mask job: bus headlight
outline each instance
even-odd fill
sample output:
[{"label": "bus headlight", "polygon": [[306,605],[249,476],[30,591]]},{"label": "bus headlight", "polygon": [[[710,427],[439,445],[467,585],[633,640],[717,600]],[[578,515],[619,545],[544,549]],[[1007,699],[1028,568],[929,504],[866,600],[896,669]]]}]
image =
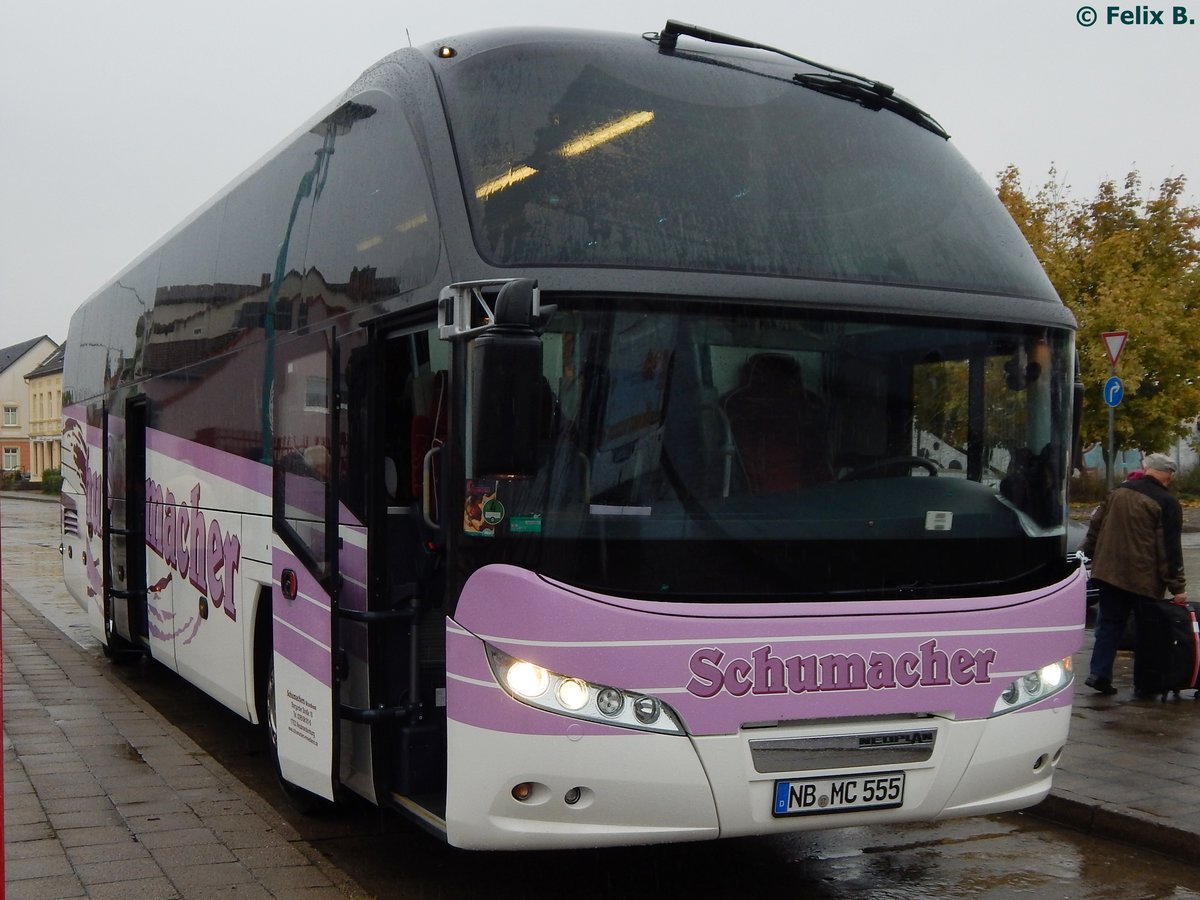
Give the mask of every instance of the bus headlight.
[{"label": "bus headlight", "polygon": [[670,734],[683,734],[684,730],[673,710],[656,698],[635,692],[592,683],[581,679],[553,672],[530,662],[518,659],[490,645],[485,645],[490,665],[498,683],[510,696],[533,707],[574,718],[641,730]]},{"label": "bus headlight", "polygon": [[524,699],[534,699],[544,694],[549,686],[549,673],[541,667],[527,662],[517,661],[505,671],[505,684],[511,692]]},{"label": "bus headlight", "polygon": [[1017,678],[1007,686],[995,703],[992,715],[1004,714],[1031,705],[1057,693],[1069,685],[1073,681],[1072,660],[1068,657]]},{"label": "bus headlight", "polygon": [[590,689],[586,683],[574,678],[567,678],[559,681],[556,691],[557,700],[566,710],[577,711],[586,707],[589,701]]}]

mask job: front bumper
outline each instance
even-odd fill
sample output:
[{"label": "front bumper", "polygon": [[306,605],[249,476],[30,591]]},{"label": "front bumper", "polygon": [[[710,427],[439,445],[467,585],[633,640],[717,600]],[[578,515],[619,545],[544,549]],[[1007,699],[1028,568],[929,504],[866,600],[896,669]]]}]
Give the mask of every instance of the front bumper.
[{"label": "front bumper", "polygon": [[[559,735],[515,734],[450,722],[447,837],[456,846],[478,849],[535,849],[647,844],[917,821],[1000,812],[1033,805],[1046,796],[1068,734],[1070,706],[1035,708],[985,720],[957,721],[935,717],[831,721],[816,724],[744,729],[730,736],[683,737],[612,730],[612,734],[585,733],[582,727]],[[763,773],[756,770],[751,741],[804,741],[815,737],[912,732],[915,727],[937,733],[928,759],[897,765],[886,759],[873,766],[857,755],[851,767],[826,766]],[[903,770],[906,784],[903,805],[897,808],[785,817],[771,815],[776,780]],[[529,800],[515,799],[513,788],[531,784]]]}]

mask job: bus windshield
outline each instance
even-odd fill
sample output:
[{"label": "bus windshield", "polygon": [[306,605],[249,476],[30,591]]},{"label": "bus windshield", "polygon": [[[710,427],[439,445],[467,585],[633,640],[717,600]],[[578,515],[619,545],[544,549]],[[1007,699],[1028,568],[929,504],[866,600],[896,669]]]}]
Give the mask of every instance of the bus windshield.
[{"label": "bus windshield", "polygon": [[1041,586],[1065,575],[1063,542],[1067,451],[1060,439],[1070,414],[1072,339],[1067,330],[809,312],[792,314],[762,307],[641,301],[568,305],[562,302],[543,339],[542,453],[536,477],[505,481],[467,468],[462,547],[469,568],[496,561],[512,562],[569,584],[607,593],[666,599],[713,599],[967,596]]},{"label": "bus windshield", "polygon": [[773,57],[717,59],[694,53],[661,54],[648,42],[644,54],[619,53],[581,37],[503,45],[439,67],[476,246],[486,261],[503,266],[609,266],[803,277],[996,293],[1058,302],[1051,286],[1012,221],[983,180],[947,140],[893,113],[871,109],[803,87],[793,80],[798,64]]}]

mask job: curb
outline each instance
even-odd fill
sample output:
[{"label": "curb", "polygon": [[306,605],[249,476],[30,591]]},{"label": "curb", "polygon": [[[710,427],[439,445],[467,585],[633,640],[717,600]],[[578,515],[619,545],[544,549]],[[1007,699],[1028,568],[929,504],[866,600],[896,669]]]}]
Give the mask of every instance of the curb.
[{"label": "curb", "polygon": [[1029,815],[1094,836],[1127,844],[1142,849],[1153,851],[1193,865],[1200,854],[1200,835],[1164,823],[1162,819],[1124,806],[1084,801],[1052,789],[1051,793],[1039,804],[1024,811]]}]

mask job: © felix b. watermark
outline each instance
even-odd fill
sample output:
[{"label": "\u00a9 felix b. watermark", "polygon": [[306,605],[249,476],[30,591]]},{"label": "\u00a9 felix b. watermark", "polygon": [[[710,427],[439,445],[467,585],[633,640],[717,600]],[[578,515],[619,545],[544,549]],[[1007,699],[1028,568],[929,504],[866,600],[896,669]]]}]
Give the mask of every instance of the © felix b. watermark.
[{"label": "\u00a9 felix b. watermark", "polygon": [[1077,10],[1076,18],[1079,25],[1089,27],[1099,24],[1113,26],[1140,26],[1145,25],[1168,26],[1190,26],[1196,24],[1195,19],[1186,6],[1174,6],[1167,8],[1155,9],[1145,5],[1131,7],[1117,6],[1102,7],[1099,12],[1095,7],[1084,5]]}]

